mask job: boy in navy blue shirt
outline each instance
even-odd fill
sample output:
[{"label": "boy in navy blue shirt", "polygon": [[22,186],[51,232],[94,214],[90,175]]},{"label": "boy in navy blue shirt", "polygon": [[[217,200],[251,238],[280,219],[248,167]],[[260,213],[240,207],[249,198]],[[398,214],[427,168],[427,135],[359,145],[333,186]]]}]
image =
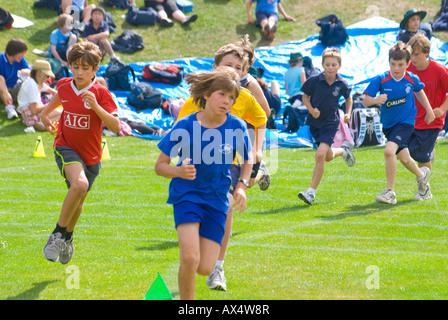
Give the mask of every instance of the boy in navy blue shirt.
[{"label": "boy in navy blue shirt", "polygon": [[92,11],[91,15],[91,19],[84,29],[82,36],[84,40],[87,40],[96,44],[99,46],[103,54],[108,53],[110,56],[111,60],[120,60],[115,54],[113,49],[108,39],[110,34],[109,30],[109,26],[105,20],[106,15],[105,11],[102,7],[96,6]]},{"label": "boy in navy blue shirt", "polygon": [[[408,141],[414,130],[415,120],[417,110],[415,103],[414,94],[426,110],[426,120],[427,124],[431,123],[435,117],[431,106],[423,90],[424,86],[417,76],[406,70],[410,63],[412,49],[399,40],[398,43],[389,50],[389,60],[390,70],[374,78],[365,90],[364,105],[369,106],[375,104],[381,104],[381,121],[387,142],[384,153],[386,169],[387,187],[380,195],[376,196],[375,200],[380,203],[397,204],[396,195],[394,191],[394,186],[397,167],[395,155],[405,167],[416,176],[418,184],[418,191],[423,197],[429,190],[429,183],[430,169],[426,167],[419,168],[410,155],[408,148]],[[376,96],[379,91],[380,95]]]},{"label": "boy in navy blue shirt", "polygon": [[332,148],[333,141],[338,129],[340,121],[339,116],[339,99],[342,95],[345,99],[346,111],[344,118],[345,123],[349,123],[352,106],[352,99],[350,95],[351,90],[348,86],[347,82],[337,73],[341,66],[341,53],[339,49],[333,48],[326,48],[322,55],[322,63],[324,70],[322,73],[312,76],[303,84],[302,89],[304,94],[302,99],[309,112],[307,119],[306,124],[310,126],[310,131],[318,146],[315,157],[315,165],[310,188],[306,191],[300,192],[297,196],[306,203],[310,205],[314,204],[315,193],[323,175],[325,163],[331,161],[337,157],[342,156],[349,167],[355,165],[355,159],[351,150],[352,146],[346,140],[343,144],[341,148]]}]

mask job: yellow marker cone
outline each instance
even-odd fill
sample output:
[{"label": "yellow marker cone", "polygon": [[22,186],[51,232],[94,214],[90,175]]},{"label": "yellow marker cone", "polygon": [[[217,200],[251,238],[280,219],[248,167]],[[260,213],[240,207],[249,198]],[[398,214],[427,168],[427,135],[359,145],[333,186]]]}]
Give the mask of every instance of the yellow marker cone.
[{"label": "yellow marker cone", "polygon": [[110,158],[109,150],[108,147],[107,142],[105,138],[103,138],[102,141],[102,160],[109,160]]},{"label": "yellow marker cone", "polygon": [[45,153],[43,145],[43,142],[41,136],[38,136],[35,146],[34,150],[33,157],[45,157]]},{"label": "yellow marker cone", "polygon": [[158,275],[157,277],[144,297],[143,300],[174,300],[167,287],[160,273],[158,271]]}]

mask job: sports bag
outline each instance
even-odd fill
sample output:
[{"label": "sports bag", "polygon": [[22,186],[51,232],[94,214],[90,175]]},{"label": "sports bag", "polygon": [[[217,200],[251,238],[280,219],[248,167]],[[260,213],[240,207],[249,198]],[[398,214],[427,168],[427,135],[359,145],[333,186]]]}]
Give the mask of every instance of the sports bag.
[{"label": "sports bag", "polygon": [[308,115],[308,111],[306,107],[297,99],[293,105],[287,106],[284,112],[283,117],[283,123],[287,132],[295,132],[299,130],[305,123]]},{"label": "sports bag", "polygon": [[319,35],[319,39],[324,47],[328,46],[341,45],[345,43],[348,39],[348,35],[344,26],[341,20],[334,14],[329,15],[316,20],[316,24],[321,28]]},{"label": "sports bag", "polygon": [[348,125],[345,123],[344,118],[344,113],[345,112],[340,109],[338,110],[339,114],[340,123],[339,121],[339,123],[338,130],[335,135],[333,144],[330,147],[337,148],[341,147],[344,142],[348,141],[353,148],[354,144],[354,141]]},{"label": "sports bag", "polygon": [[382,130],[382,125],[381,125],[379,112],[377,108],[358,108],[353,110],[350,122],[350,127],[353,137],[355,147],[376,145],[380,145],[384,144],[384,136]]},{"label": "sports bag", "polygon": [[134,25],[155,25],[159,18],[157,11],[151,7],[142,8],[132,7],[130,7],[126,15],[126,19],[129,24]]},{"label": "sports bag", "polygon": [[150,84],[142,82],[134,82],[131,86],[131,91],[127,98],[127,102],[132,106],[139,110],[144,109],[152,109],[161,107],[163,100],[162,93],[152,87]]},{"label": "sports bag", "polygon": [[156,63],[158,64],[149,65],[145,66],[142,72],[142,79],[148,81],[153,82],[157,82],[169,84],[178,84],[182,81],[183,77],[183,68],[176,64],[171,64],[165,65]]},{"label": "sports bag", "polygon": [[102,3],[105,6],[114,8],[127,9],[131,7],[130,0],[103,0]]},{"label": "sports bag", "polygon": [[118,60],[114,60],[107,68],[103,75],[104,79],[105,79],[108,86],[109,90],[124,91],[129,91],[131,88],[129,78],[129,73],[131,73],[133,77],[133,81],[135,82],[135,75],[134,71],[132,67]]},{"label": "sports bag", "polygon": [[111,41],[111,46],[115,51],[119,51],[125,53],[133,53],[144,48],[143,40],[141,35],[130,30],[124,30],[122,34],[116,38]]},{"label": "sports bag", "polygon": [[14,20],[10,13],[6,10],[0,7],[0,30],[7,29],[11,29],[13,24]]}]

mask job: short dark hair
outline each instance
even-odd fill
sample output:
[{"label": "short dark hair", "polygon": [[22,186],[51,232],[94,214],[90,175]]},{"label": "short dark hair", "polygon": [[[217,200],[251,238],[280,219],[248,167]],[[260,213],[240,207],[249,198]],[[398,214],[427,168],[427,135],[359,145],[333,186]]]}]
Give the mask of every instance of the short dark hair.
[{"label": "short dark hair", "polygon": [[398,41],[389,51],[389,61],[392,60],[400,60],[404,59],[407,62],[409,62],[411,58],[412,52],[412,50],[410,46],[401,41]]},{"label": "short dark hair", "polygon": [[13,56],[19,53],[25,52],[29,49],[28,48],[25,42],[21,39],[16,38],[12,38],[12,39],[8,41],[5,51],[7,55],[12,56]]}]

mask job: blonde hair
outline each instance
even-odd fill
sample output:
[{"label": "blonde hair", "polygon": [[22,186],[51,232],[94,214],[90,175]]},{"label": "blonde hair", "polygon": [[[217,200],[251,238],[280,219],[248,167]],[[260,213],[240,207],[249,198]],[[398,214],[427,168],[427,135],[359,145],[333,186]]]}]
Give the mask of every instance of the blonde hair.
[{"label": "blonde hair", "polygon": [[102,58],[102,54],[98,46],[91,42],[87,41],[83,41],[73,44],[75,45],[71,46],[67,54],[67,59],[69,64],[77,62],[81,64],[85,63],[91,66],[95,69],[100,63]]},{"label": "blonde hair", "polygon": [[240,47],[245,51],[247,55],[248,65],[251,66],[254,64],[255,60],[255,53],[254,48],[249,39],[249,35],[247,33],[245,36],[238,41],[234,43],[236,45]]},{"label": "blonde hair", "polygon": [[58,27],[61,28],[67,25],[67,20],[72,26],[74,23],[74,19],[71,15],[66,13],[62,13],[62,14],[58,16],[57,23]]},{"label": "blonde hair", "polygon": [[245,67],[248,62],[248,58],[247,54],[242,47],[232,43],[233,44],[229,44],[222,47],[215,53],[214,62],[217,66],[219,66],[223,58],[228,55],[232,55],[241,60],[243,68]]},{"label": "blonde hair", "polygon": [[338,48],[330,47],[332,48],[327,48],[323,51],[322,58],[322,63],[324,63],[324,60],[329,57],[331,57],[336,58],[339,64],[341,64],[342,60],[342,56],[341,52]]},{"label": "blonde hair", "polygon": [[206,103],[205,96],[209,96],[214,92],[220,90],[233,95],[236,100],[240,92],[240,83],[238,74],[230,67],[217,67],[214,71],[195,74],[187,74],[185,78],[186,82],[191,85],[190,89],[190,93],[194,103],[202,109],[205,109]]},{"label": "blonde hair", "polygon": [[408,42],[408,44],[411,48],[413,52],[415,51],[419,51],[425,54],[429,54],[430,52],[431,45],[430,41],[425,35],[417,33],[417,34],[412,37]]}]

